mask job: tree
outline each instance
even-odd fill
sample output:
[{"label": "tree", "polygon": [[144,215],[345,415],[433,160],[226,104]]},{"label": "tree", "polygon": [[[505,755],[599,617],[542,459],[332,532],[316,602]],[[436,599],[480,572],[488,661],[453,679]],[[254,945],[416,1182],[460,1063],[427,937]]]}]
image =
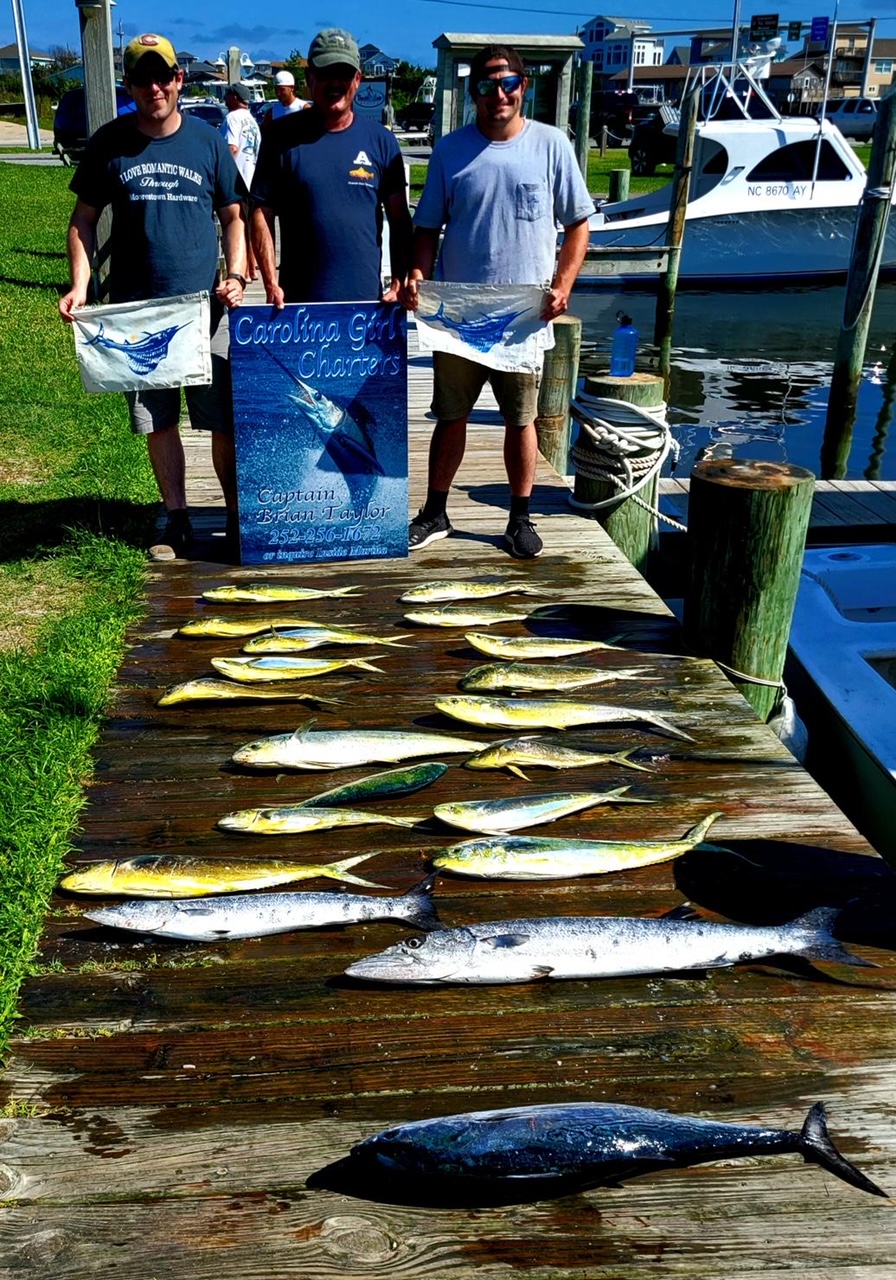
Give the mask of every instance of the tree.
[{"label": "tree", "polygon": [[292,73],[295,79],[296,93],[298,97],[307,97],[308,93],[305,73],[307,64],[305,56],[298,50],[294,49],[290,53],[284,64],[284,68]]},{"label": "tree", "polygon": [[52,69],[57,71],[66,70],[81,63],[81,54],[69,46],[57,45],[50,47],[48,51],[53,60]]}]

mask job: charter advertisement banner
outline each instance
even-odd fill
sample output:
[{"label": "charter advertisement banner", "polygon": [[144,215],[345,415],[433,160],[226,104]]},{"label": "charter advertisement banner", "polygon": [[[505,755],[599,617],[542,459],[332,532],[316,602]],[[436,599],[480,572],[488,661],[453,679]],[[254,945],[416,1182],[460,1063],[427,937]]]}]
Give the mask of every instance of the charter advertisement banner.
[{"label": "charter advertisement banner", "polygon": [[407,350],[405,310],[397,304],[329,303],[287,306],[279,311],[267,304],[237,308],[229,317],[242,563],[291,563],[404,556],[408,555]]}]

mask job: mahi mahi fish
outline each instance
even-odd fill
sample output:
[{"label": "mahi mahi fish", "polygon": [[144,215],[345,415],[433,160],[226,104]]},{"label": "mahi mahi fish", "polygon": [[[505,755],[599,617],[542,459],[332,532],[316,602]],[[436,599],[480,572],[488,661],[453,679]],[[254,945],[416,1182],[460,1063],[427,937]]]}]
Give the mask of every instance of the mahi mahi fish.
[{"label": "mahi mahi fish", "polygon": [[459,695],[436,699],[435,706],[446,715],[469,724],[491,727],[512,728],[563,728],[580,725],[617,723],[622,724],[645,723],[681,739],[693,741],[692,737],[656,713],[641,709],[627,708],[552,699],[506,699]]},{"label": "mahi mahi fish", "polygon": [[244,809],[224,815],[216,824],[221,829],[257,835],[299,834],[342,827],[380,824],[407,827],[413,827],[424,820],[424,815],[401,817],[345,807],[321,807],[298,804],[289,806]]},{"label": "mahi mahi fish", "polygon": [[220,673],[238,682],[247,683],[275,682],[281,680],[293,680],[319,676],[349,667],[382,674],[382,669],[374,665],[371,661],[359,658],[331,659],[304,658],[291,656],[244,657],[212,658],[211,663]]},{"label": "mahi mahi fish", "polygon": [[197,701],[274,700],[297,700],[317,702],[337,702],[338,699],[326,698],[314,693],[298,690],[288,685],[274,684],[256,685],[235,683],[231,680],[221,680],[213,678],[199,678],[169,687],[157,701],[156,705],[162,707]]},{"label": "mahi mahi fish", "polygon": [[393,920],[427,930],[438,928],[440,923],[431,895],[435,876],[431,876],[401,896],[376,896],[339,892],[288,892],[240,894],[213,898],[192,899],[188,902],[142,900],[84,912],[85,917],[95,922],[163,937],[210,942],[272,935],[296,930],[383,920]]},{"label": "mahi mahi fish", "polygon": [[527,691],[557,691],[572,690],[593,684],[617,681],[640,681],[647,677],[647,668],[599,669],[588,667],[518,662],[504,663],[496,662],[475,667],[460,680],[459,687],[466,691],[518,690]]},{"label": "mahi mahi fish", "polygon": [[443,763],[430,761],[374,774],[312,796],[302,802],[304,808],[321,807],[338,807],[390,796],[396,797],[413,793],[432,784],[447,772],[448,766]]},{"label": "mahi mahi fish", "polygon": [[534,1105],[437,1117],[398,1125],[373,1135],[351,1149],[351,1161],[372,1178],[407,1179],[412,1186],[440,1184],[460,1190],[507,1188],[523,1200],[604,1185],[614,1186],[636,1176],[715,1161],[794,1153],[856,1188],[879,1197],[887,1194],[837,1151],[827,1131],[823,1103],[813,1104],[800,1131],[738,1124],[613,1103],[573,1102]]},{"label": "mahi mahi fish", "polygon": [[385,729],[353,730],[311,730],[312,721],[308,721],[291,734],[276,735],[256,740],[242,746],[232,756],[233,763],[263,769],[292,768],[314,770],[339,769],[376,762],[388,763],[423,755],[472,752],[482,749],[484,743],[436,733]]},{"label": "mahi mahi fish", "polygon": [[285,653],[308,650],[326,645],[343,646],[361,645],[411,648],[400,641],[409,638],[410,632],[395,638],[386,639],[376,635],[344,629],[316,625],[282,630],[272,630],[249,638],[241,650],[247,654],[272,653]]},{"label": "mahi mahi fish", "polygon": [[258,582],[241,585],[236,583],[219,586],[203,592],[201,598],[210,602],[233,603],[267,603],[279,601],[294,601],[334,597],[356,596],[363,593],[360,587],[354,585],[335,588],[320,588],[306,587],[270,582]]},{"label": "mahi mahi fish", "polygon": [[473,648],[487,656],[511,659],[548,658],[572,656],[598,650],[627,651],[610,643],[563,638],[530,636],[510,637],[485,633],[472,632],[465,634],[465,639]]},{"label": "mahi mahi fish", "polygon": [[203,616],[188,621],[177,630],[176,635],[194,638],[202,638],[206,637],[223,638],[251,636],[277,628],[304,627],[317,627],[319,624],[313,620],[288,616],[277,618],[268,615],[259,617],[219,617]]},{"label": "mahi mahi fish", "polygon": [[447,627],[487,626],[508,622],[525,620],[532,611],[523,606],[515,607],[497,605],[493,606],[470,604],[447,604],[438,608],[422,609],[404,614],[404,619],[417,625]]},{"label": "mahi mahi fish", "polygon": [[594,979],[716,968],[788,954],[859,967],[868,964],[845,949],[829,930],[840,909],[819,908],[782,926],[748,926],[693,919],[581,916],[511,919],[477,923],[406,941],[353,963],[346,971],[347,976],[382,982],[491,984],[528,982],[543,979]]},{"label": "mahi mahi fish", "polygon": [[502,834],[525,827],[545,824],[592,807],[609,803],[626,803],[645,804],[653,801],[630,799],[625,794],[630,787],[624,786],[604,792],[554,792],[522,797],[509,797],[497,799],[447,802],[434,807],[434,815],[446,824],[463,830],[485,834]]},{"label": "mahi mahi fish", "polygon": [[522,581],[483,582],[457,580],[440,580],[419,585],[407,590],[398,598],[400,603],[413,603],[430,604],[434,603],[491,598],[509,594],[519,594],[544,597],[551,593]]},{"label": "mahi mahi fish", "polygon": [[326,864],[300,863],[271,859],[231,860],[163,854],[146,854],[118,860],[109,860],[86,864],[63,877],[59,886],[68,891],[101,896],[121,895],[131,897],[160,898],[194,897],[263,888],[305,879],[328,878],[367,887],[379,888],[384,887],[351,874],[347,869],[375,855],[368,853]]},{"label": "mahi mahi fish", "polygon": [[432,864],[442,870],[479,878],[516,880],[559,879],[606,873],[665,862],[684,854],[701,842],[720,813],[715,812],[708,815],[677,840],[609,841],[585,839],[513,836],[469,840],[449,847],[432,858]]},{"label": "mahi mahi fish", "polygon": [[537,735],[525,735],[491,744],[465,762],[464,767],[474,769],[492,769],[505,768],[526,780],[519,766],[561,769],[587,767],[609,763],[647,772],[653,772],[647,767],[629,759],[640,747],[609,753],[568,746],[554,738]]}]

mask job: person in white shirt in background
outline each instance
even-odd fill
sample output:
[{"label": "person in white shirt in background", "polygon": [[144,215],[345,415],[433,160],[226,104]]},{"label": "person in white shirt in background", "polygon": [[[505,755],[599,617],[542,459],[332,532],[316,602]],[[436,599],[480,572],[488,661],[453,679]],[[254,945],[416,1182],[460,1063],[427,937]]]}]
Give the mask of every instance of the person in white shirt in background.
[{"label": "person in white shirt in background", "polygon": [[276,74],[274,82],[275,92],[277,100],[265,115],[265,124],[311,106],[311,102],[297,97],[295,90],[295,79],[291,72],[281,71]]},{"label": "person in white shirt in background", "polygon": [[[225,92],[225,104],[229,112],[221,125],[221,129],[247,190],[251,188],[261,141],[261,134],[259,126],[248,107],[249,91],[243,84],[232,83]],[[248,210],[246,206],[247,224],[247,275],[249,280],[259,279],[259,272],[249,234],[248,219]]]}]

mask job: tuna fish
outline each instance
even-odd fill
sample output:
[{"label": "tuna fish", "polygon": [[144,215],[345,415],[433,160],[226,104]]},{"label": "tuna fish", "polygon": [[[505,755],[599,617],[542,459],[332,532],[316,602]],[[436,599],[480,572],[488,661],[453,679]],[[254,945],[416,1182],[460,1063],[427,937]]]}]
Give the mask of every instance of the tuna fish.
[{"label": "tuna fish", "polygon": [[372,1177],[406,1182],[409,1188],[441,1187],[464,1195],[503,1189],[519,1200],[531,1200],[576,1189],[617,1184],[635,1176],[721,1160],[797,1154],[859,1190],[881,1197],[887,1194],[837,1151],[828,1134],[823,1103],[813,1105],[800,1131],[719,1121],[618,1104],[576,1102],[535,1105],[438,1117],[398,1125],[369,1137],[351,1150],[351,1162]]}]

